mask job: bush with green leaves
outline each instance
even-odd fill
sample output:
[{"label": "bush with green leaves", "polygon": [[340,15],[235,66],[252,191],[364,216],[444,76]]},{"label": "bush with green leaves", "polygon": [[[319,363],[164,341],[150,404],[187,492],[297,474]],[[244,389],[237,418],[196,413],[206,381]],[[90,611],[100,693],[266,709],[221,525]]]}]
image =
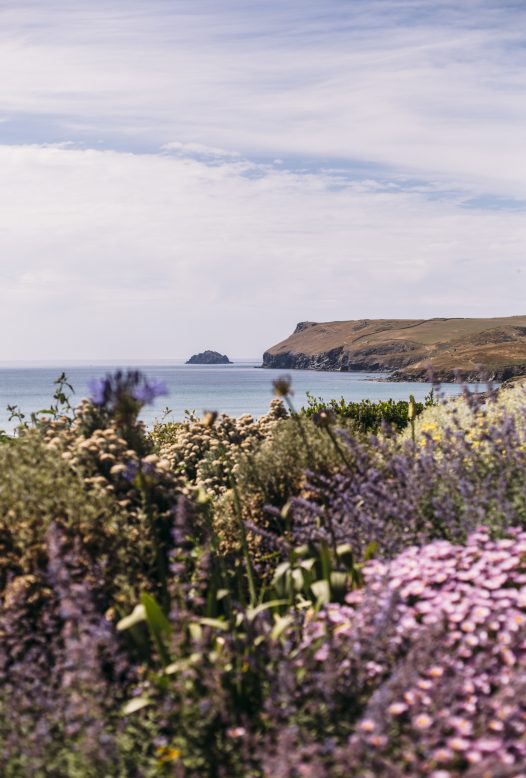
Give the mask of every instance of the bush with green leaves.
[{"label": "bush with green leaves", "polygon": [[[367,399],[360,401],[347,401],[343,397],[339,400],[333,399],[327,401],[320,397],[316,397],[307,391],[308,405],[300,410],[308,417],[319,415],[323,411],[332,413],[338,420],[353,420],[355,433],[377,433],[383,428],[399,432],[406,428],[411,418],[410,401],[393,399],[374,401]],[[414,416],[419,416],[426,408],[437,404],[432,389],[423,402],[414,402]]]},{"label": "bush with green leaves", "polygon": [[183,422],[159,423],[155,425],[149,437],[160,457],[168,461],[173,471],[183,476],[191,484],[203,488],[210,493],[219,494],[231,487],[231,479],[239,463],[263,441],[272,437],[273,432],[280,420],[285,419],[288,415],[281,401],[276,398],[271,403],[268,413],[255,420],[249,413],[237,418],[209,411],[201,419],[192,414]]},{"label": "bush with green leaves", "polygon": [[[239,547],[240,541],[238,514],[249,529],[249,543],[262,575],[268,576],[277,557],[273,544],[274,539],[286,533],[289,526],[287,515],[289,501],[303,490],[307,470],[330,475],[345,466],[345,447],[335,436],[332,428],[298,414],[282,420],[274,428],[272,433],[251,450],[239,453],[233,481],[228,489],[214,499],[214,526],[221,540],[221,546],[226,554]],[[343,428],[353,426],[343,421]],[[271,565],[264,563],[267,558]]]},{"label": "bush with green leaves", "polygon": [[[114,414],[102,403],[84,401],[71,418],[56,414],[48,421],[37,419],[20,427],[18,436],[0,447],[0,704],[0,746],[4,759],[4,776],[68,776],[130,775],[136,767],[127,762],[129,732],[119,713],[128,685],[138,672],[114,626],[119,617],[126,614],[145,588],[168,608],[168,570],[175,506],[186,499],[187,488],[153,452],[137,416],[143,402],[132,396],[124,414]],[[134,376],[135,387],[152,387]]]},{"label": "bush with green leaves", "polygon": [[[35,419],[0,448],[0,747],[5,778],[125,778],[272,778],[416,775],[448,776],[515,775],[524,757],[525,531],[510,528],[526,523],[526,397],[514,391],[494,397],[464,399],[418,414],[411,400],[406,409],[411,428],[398,435],[370,435],[374,415],[345,418],[324,405],[311,414],[296,413],[290,402],[290,382],[284,379],[274,385],[290,412],[277,400],[266,419],[193,418],[180,425],[157,426],[150,436],[137,420],[141,405],[163,388],[134,371],[94,383],[92,397],[72,413],[55,412]],[[466,538],[483,523],[489,529]]]}]

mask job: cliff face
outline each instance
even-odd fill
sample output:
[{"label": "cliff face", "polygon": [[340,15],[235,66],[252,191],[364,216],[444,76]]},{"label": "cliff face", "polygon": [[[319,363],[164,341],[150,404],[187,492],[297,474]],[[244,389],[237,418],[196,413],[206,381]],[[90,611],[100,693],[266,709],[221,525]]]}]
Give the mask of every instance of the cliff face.
[{"label": "cliff face", "polygon": [[300,322],[291,336],[267,350],[263,356],[263,367],[283,369],[303,369],[345,371],[355,370],[389,372],[393,380],[427,380],[430,365],[439,380],[446,381],[454,380],[458,370],[465,379],[477,380],[484,373],[499,381],[518,375],[526,374],[526,316],[481,319],[379,320],[361,320],[323,323]]}]

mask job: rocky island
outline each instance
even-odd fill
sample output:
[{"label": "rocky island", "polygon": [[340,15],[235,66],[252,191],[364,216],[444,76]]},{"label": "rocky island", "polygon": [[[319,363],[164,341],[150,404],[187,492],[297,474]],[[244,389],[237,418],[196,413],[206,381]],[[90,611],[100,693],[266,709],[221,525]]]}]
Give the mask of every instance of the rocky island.
[{"label": "rocky island", "polygon": [[430,366],[438,381],[453,381],[459,373],[465,381],[476,380],[485,376],[497,380],[505,380],[517,376],[526,375],[526,315],[497,318],[441,318],[412,320],[386,319],[367,319],[321,323],[305,321],[299,323],[292,335],[264,352],[262,367],[285,369],[311,369],[316,370],[390,372],[390,380],[411,381],[428,380]]},{"label": "rocky island", "polygon": [[212,365],[233,364],[226,355],[221,355],[218,351],[206,350],[204,352],[194,355],[186,361],[186,364]]}]

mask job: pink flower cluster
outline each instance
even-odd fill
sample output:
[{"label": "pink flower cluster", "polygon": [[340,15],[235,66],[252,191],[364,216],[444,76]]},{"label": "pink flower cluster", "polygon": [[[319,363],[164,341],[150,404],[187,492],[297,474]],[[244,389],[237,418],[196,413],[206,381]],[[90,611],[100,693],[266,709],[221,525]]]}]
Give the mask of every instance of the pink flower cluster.
[{"label": "pink flower cluster", "polygon": [[428,775],[438,778],[461,775],[478,776],[514,775],[526,777],[526,533],[519,530],[508,531],[506,539],[492,540],[484,529],[472,535],[466,546],[457,546],[445,541],[437,541],[421,548],[411,547],[389,563],[374,561],[365,568],[366,587],[348,595],[346,605],[330,605],[306,626],[304,649],[321,666],[339,661],[339,684],[352,684],[363,703],[344,754],[350,771],[360,768],[360,775]]}]

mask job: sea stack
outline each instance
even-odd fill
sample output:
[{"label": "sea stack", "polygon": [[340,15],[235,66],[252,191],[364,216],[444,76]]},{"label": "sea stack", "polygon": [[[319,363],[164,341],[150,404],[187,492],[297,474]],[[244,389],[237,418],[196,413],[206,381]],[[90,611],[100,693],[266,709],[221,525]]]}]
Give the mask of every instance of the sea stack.
[{"label": "sea stack", "polygon": [[206,350],[204,352],[191,356],[186,362],[186,364],[214,365],[233,364],[229,359],[227,355],[221,355],[218,351]]}]

